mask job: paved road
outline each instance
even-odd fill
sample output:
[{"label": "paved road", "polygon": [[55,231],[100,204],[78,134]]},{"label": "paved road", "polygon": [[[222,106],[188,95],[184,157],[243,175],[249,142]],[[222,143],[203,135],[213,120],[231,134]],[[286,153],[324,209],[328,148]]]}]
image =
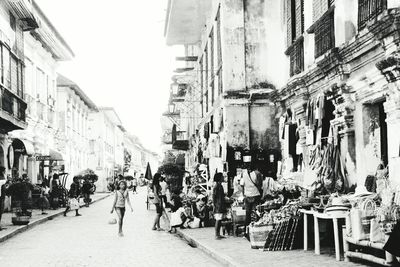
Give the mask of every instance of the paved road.
[{"label": "paved road", "polygon": [[0,267],[7,267],[32,266],[36,267],[47,266],[130,266],[218,266],[217,263],[199,250],[191,247],[177,237],[166,232],[159,232],[151,231],[151,225],[154,215],[154,208],[150,213],[146,210],[144,200],[144,192],[130,197],[133,198],[134,214],[128,213],[125,222],[125,237],[117,237],[117,226],[107,224],[110,217],[109,211],[113,199],[109,198],[93,205],[90,209],[85,208],[81,210],[83,217],[74,217],[72,213],[66,218],[60,217],[50,222],[40,225],[5,242],[0,245]]}]

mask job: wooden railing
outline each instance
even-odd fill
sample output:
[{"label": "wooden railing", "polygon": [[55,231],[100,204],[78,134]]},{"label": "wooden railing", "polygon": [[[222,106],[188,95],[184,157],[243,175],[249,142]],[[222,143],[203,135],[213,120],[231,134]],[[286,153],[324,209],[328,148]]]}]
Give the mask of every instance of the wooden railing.
[{"label": "wooden railing", "polygon": [[318,23],[315,27],[315,58],[316,58],[324,54],[335,46],[335,39],[334,16],[334,11],[327,13]]},{"label": "wooden railing", "polygon": [[376,19],[387,7],[387,0],[358,0],[358,29],[360,30],[364,28],[366,28],[365,27],[369,21]]},{"label": "wooden railing", "polygon": [[1,109],[6,112],[13,116],[17,119],[24,122],[26,121],[26,113],[27,105],[25,101],[9,90],[3,87],[2,89],[1,87]]}]

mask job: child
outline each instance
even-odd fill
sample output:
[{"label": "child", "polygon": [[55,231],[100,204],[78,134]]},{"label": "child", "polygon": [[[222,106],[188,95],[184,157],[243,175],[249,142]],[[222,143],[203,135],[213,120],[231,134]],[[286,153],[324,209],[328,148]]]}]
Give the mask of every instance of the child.
[{"label": "child", "polygon": [[221,223],[222,220],[226,212],[225,199],[225,195],[223,187],[221,183],[222,183],[223,179],[223,174],[221,173],[217,173],[214,175],[214,179],[215,185],[214,185],[212,197],[213,197],[214,215],[215,221],[216,219],[215,226],[215,238],[218,240],[224,238],[224,237],[220,235]]},{"label": "child", "polygon": [[45,181],[43,181],[41,185],[41,196],[39,200],[39,207],[41,208],[42,214],[42,215],[46,215],[47,214],[44,210],[49,208],[50,206],[49,200],[48,199],[50,190]]},{"label": "child", "polygon": [[123,231],[122,229],[124,216],[125,214],[125,202],[127,202],[131,210],[133,213],[133,209],[131,205],[129,197],[129,193],[127,189],[127,185],[125,181],[121,180],[123,181],[119,181],[118,188],[115,193],[115,197],[112,208],[111,212],[112,214],[115,208],[115,210],[118,216],[118,223],[119,229],[118,234],[121,238],[123,235]]}]

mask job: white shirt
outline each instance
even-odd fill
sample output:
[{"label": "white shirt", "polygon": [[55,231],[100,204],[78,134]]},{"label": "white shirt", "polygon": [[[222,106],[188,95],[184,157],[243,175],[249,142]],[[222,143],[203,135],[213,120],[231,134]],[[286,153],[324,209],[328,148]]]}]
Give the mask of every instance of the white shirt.
[{"label": "white shirt", "polygon": [[167,183],[165,181],[161,181],[160,183],[161,189],[161,195],[166,195],[167,187]]}]

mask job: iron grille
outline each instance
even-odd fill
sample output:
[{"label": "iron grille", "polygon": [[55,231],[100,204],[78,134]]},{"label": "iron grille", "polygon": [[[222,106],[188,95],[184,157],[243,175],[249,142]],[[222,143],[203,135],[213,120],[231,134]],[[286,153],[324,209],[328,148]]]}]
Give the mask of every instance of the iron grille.
[{"label": "iron grille", "polygon": [[334,29],[334,13],[333,11],[329,13],[319,21],[315,28],[315,56],[316,58],[324,54],[335,46]]},{"label": "iron grille", "polygon": [[367,23],[372,20],[377,19],[377,18],[387,7],[387,0],[359,0],[358,3],[358,26],[359,30],[361,30],[366,27]]},{"label": "iron grille", "polygon": [[290,76],[291,76],[295,75],[304,71],[304,47],[303,40],[299,40],[294,46],[293,49],[290,53],[289,55],[290,61]]}]

